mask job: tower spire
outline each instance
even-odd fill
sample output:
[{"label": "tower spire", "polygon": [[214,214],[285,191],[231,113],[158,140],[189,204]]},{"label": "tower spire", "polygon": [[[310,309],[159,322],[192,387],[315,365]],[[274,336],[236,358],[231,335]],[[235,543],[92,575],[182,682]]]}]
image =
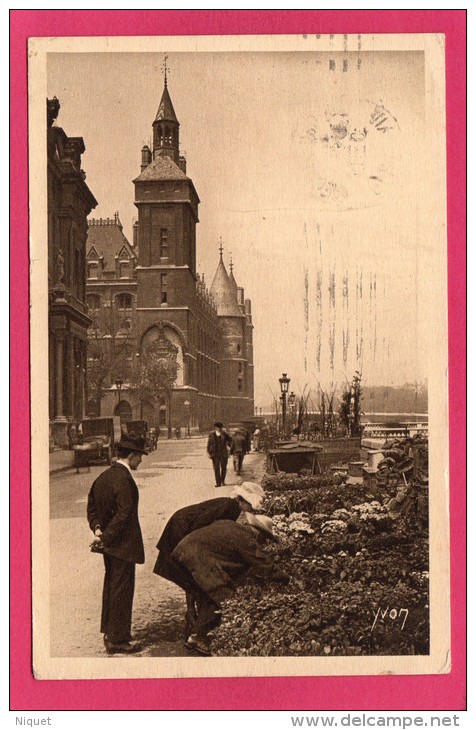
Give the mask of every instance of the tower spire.
[{"label": "tower spire", "polygon": [[168,73],[170,69],[168,66],[168,55],[165,53],[162,69],[164,76],[164,86],[159,106],[153,125],[153,158],[160,156],[168,156],[178,165],[180,155],[179,152],[179,123],[175,113],[168,89]]},{"label": "tower spire", "polygon": [[230,261],[229,265],[230,267],[230,273],[233,273],[233,261],[232,254],[230,251]]},{"label": "tower spire", "polygon": [[219,244],[219,248],[220,260],[223,261],[223,242],[221,237],[220,235]]}]

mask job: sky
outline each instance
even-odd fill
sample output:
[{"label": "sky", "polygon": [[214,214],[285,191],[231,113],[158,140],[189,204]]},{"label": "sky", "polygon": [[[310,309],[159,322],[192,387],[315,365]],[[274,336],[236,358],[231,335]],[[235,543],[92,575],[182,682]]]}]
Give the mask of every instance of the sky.
[{"label": "sky", "polygon": [[[427,379],[432,291],[429,283],[434,251],[422,220],[429,212],[424,188],[431,173],[425,147],[425,54],[418,52],[301,52],[169,52],[168,57],[168,87],[180,126],[180,146],[187,159],[187,170],[201,199],[197,232],[197,267],[210,286],[218,261],[218,241],[222,238],[226,263],[232,254],[235,278],[252,302],[255,369],[255,404],[266,408],[279,389],[278,378],[286,371],[297,394],[307,387],[334,388],[360,370],[364,385],[395,385]],[[132,224],[137,215],[132,181],[140,172],[141,147],[151,139],[153,123],[163,89],[163,53],[49,53],[47,59],[47,94],[59,97],[61,108],[57,122],[69,136],[83,136],[86,148],[82,161],[89,186],[99,203],[92,217],[111,217],[118,210],[127,237],[132,241]]]}]

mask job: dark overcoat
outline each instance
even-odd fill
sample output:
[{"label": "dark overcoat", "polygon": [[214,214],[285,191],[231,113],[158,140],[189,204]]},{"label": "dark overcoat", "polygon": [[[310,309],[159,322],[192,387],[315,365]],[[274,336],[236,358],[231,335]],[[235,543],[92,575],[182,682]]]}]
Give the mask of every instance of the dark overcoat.
[{"label": "dark overcoat", "polygon": [[181,509],[174,513],[167,523],[157,545],[159,555],[153,570],[157,574],[176,583],[186,589],[181,569],[170,557],[171,553],[183,538],[187,535],[218,520],[228,520],[235,521],[239,516],[241,511],[237,500],[229,497],[222,497],[205,501],[201,503],[190,505]]},{"label": "dark overcoat", "polygon": [[222,459],[227,459],[229,455],[228,447],[231,447],[231,437],[226,432],[219,435],[214,431],[209,434],[207,446],[207,454],[213,459],[221,460]]},{"label": "dark overcoat", "polygon": [[98,525],[102,532],[102,540],[105,552],[119,559],[134,563],[145,563],[143,541],[138,516],[139,491],[133,478],[127,468],[120,464],[115,463],[95,480],[88,495],[87,516],[90,527],[94,532]]},{"label": "dark overcoat", "polygon": [[244,454],[249,451],[248,443],[246,435],[242,433],[238,433],[233,436],[231,446],[230,453],[233,454],[243,453]]},{"label": "dark overcoat", "polygon": [[255,574],[272,579],[288,582],[289,576],[277,567],[272,557],[260,548],[256,534],[249,526],[227,521],[219,520],[188,535],[181,541],[172,553],[172,557],[190,573],[198,586],[209,596],[219,602],[225,596],[230,594],[237,581],[251,569]]}]

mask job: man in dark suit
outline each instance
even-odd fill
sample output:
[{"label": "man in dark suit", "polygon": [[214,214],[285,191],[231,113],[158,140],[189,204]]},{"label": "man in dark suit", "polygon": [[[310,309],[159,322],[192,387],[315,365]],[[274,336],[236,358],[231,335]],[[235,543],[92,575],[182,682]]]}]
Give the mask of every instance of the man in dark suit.
[{"label": "man in dark suit", "polygon": [[95,480],[88,495],[87,518],[91,529],[95,536],[92,546],[93,551],[102,551],[104,555],[105,573],[102,602],[101,631],[104,635],[106,650],[109,654],[122,653],[133,653],[141,650],[140,645],[131,643],[131,621],[135,579],[135,563],[144,564],[144,548],[138,516],[139,491],[133,477],[133,473],[138,467],[146,451],[144,439],[123,435],[117,448],[118,460]]},{"label": "man in dark suit", "polygon": [[229,454],[229,448],[231,445],[231,438],[226,432],[223,423],[219,422],[215,422],[213,431],[209,434],[207,448],[207,452],[213,463],[215,478],[215,486],[218,487],[225,485],[225,481]]},{"label": "man in dark suit", "polygon": [[233,433],[230,453],[233,457],[233,463],[235,472],[237,475],[241,475],[244,457],[249,451],[249,446],[248,435],[246,431],[239,429]]}]

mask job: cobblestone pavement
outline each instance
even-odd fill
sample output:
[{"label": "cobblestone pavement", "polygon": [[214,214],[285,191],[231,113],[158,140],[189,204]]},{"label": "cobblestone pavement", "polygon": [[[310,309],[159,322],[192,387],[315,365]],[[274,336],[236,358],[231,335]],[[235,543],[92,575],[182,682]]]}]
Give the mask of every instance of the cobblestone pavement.
[{"label": "cobblestone pavement", "polygon": [[[206,454],[206,437],[159,442],[159,449],[145,457],[135,475],[140,492],[139,515],[144,539],[146,563],[136,568],[136,584],[133,615],[133,636],[143,644],[143,651],[134,656],[184,656],[183,638],[185,602],[183,592],[175,585],[153,574],[152,569],[157,556],[156,543],[170,515],[183,506],[219,496],[229,496],[238,479],[234,474],[230,458],[227,486],[216,490],[211,463]],[[102,587],[104,570],[102,556],[88,551],[92,536],[86,520],[86,504],[89,487],[105,466],[92,466],[89,472],[84,468],[77,475],[74,470],[50,475],[50,593],[51,599],[50,652],[52,657],[106,657],[99,631]],[[252,453],[245,458],[243,475],[239,480],[262,479],[264,455]]]}]

